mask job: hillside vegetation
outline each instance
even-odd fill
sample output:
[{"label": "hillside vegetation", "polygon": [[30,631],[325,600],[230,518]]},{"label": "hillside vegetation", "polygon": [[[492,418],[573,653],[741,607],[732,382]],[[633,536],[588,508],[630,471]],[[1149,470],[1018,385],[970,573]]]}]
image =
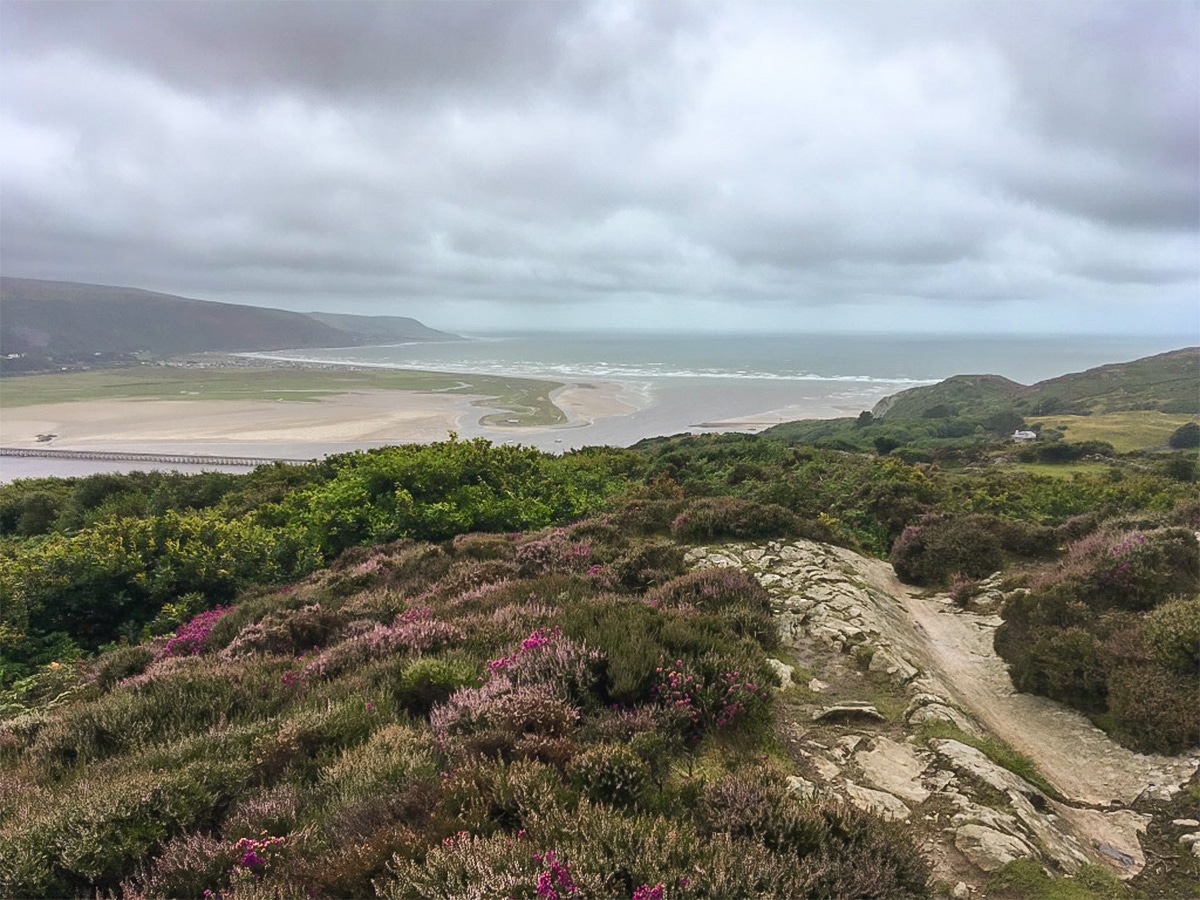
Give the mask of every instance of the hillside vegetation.
[{"label": "hillside vegetation", "polygon": [[[1038,446],[1022,448],[1025,462],[1067,462],[1089,455],[1111,453],[1117,444],[1122,451],[1165,447],[1174,430],[1200,417],[1200,348],[1191,347],[1121,364],[1108,365],[1026,386],[995,375],[957,375],[933,385],[909,389],[880,401],[872,411],[853,418],[796,421],[772,427],[763,433],[782,439],[838,449],[897,454],[911,461],[966,460],[979,456],[981,449],[1004,442],[1018,429],[1032,429],[1039,434]],[[1046,447],[1066,437],[1080,449]]]},{"label": "hillside vegetation", "polygon": [[34,371],[84,361],[94,363],[139,354],[159,358],[204,351],[235,351],[332,347],[384,342],[447,340],[456,337],[430,329],[410,318],[314,315],[251,306],[196,300],[131,288],[5,277],[0,278],[0,307],[3,311],[4,327],[0,334],[0,356],[21,355],[4,361],[4,372]]},{"label": "hillside vegetation", "polygon": [[591,448],[558,456],[475,439],[344,454],[310,465],[266,465],[247,475],[150,473],[20,481],[0,487],[0,888],[3,896],[290,897],[924,897],[935,890],[913,832],[841,803],[793,795],[770,657],[780,641],[768,594],[741,568],[689,571],[687,549],[700,545],[804,538],[885,557],[906,582],[945,590],[969,608],[1006,572],[1002,626],[995,640],[1017,686],[1075,706],[1129,747],[1169,753],[1200,744],[1195,651],[1200,634],[1194,449],[1120,457],[1065,478],[1027,472],[984,440],[971,453],[925,461],[793,443],[773,436],[711,435],[652,439],[629,449]]}]

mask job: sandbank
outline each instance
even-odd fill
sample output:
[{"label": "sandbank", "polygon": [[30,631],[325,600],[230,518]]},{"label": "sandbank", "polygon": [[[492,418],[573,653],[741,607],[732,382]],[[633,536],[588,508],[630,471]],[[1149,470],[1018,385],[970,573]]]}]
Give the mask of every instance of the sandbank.
[{"label": "sandbank", "polygon": [[[532,430],[524,428],[488,428],[479,424],[482,417],[499,413],[483,396],[396,390],[356,390],[311,400],[119,399],[36,404],[5,409],[0,417],[0,444],[7,447],[137,451],[144,452],[251,452],[266,456],[309,458],[353,448],[444,440],[452,431],[468,438],[498,433],[510,435]],[[600,419],[628,414],[637,408],[621,396],[621,386],[610,382],[567,385],[553,392],[553,401],[567,415],[566,427],[591,424]],[[49,442],[38,438],[53,435]]]}]

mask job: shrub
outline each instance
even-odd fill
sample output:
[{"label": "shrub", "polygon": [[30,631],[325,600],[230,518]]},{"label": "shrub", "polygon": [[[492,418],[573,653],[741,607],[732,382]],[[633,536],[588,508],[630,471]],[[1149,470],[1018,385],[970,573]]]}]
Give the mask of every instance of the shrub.
[{"label": "shrub", "polygon": [[549,571],[584,571],[592,564],[592,543],[587,539],[575,541],[567,530],[560,528],[515,547],[515,557],[521,576],[530,577]]},{"label": "shrub", "polygon": [[641,801],[650,783],[650,770],[646,763],[632,750],[622,745],[602,744],[585,749],[571,761],[569,770],[577,788],[592,801],[620,807],[634,807]]},{"label": "shrub", "polygon": [[223,659],[232,659],[262,653],[291,655],[304,652],[327,643],[344,623],[344,617],[341,613],[324,608],[320,603],[314,603],[297,610],[279,610],[269,614],[261,620],[245,626],[230,643],[219,652]]},{"label": "shrub", "polygon": [[452,546],[456,555],[480,561],[489,560],[505,560],[512,559],[514,555],[514,542],[501,534],[471,533],[456,536],[453,540]]},{"label": "shrub", "polygon": [[1168,445],[1175,449],[1187,449],[1200,447],[1200,424],[1189,422],[1175,430],[1168,439]]},{"label": "shrub", "polygon": [[1160,605],[1146,616],[1143,627],[1146,640],[1154,657],[1163,668],[1180,675],[1195,677],[1200,670],[1200,597],[1179,597]]},{"label": "shrub", "polygon": [[1178,675],[1153,666],[1134,666],[1119,667],[1109,678],[1109,709],[1116,734],[1140,751],[1174,754],[1200,743],[1200,695],[1196,690],[1195,677]]},{"label": "shrub", "polygon": [[122,895],[126,897],[154,898],[187,897],[203,897],[205,892],[224,882],[234,862],[234,849],[231,843],[203,833],[182,834],[167,842],[159,856],[143,869],[140,875],[122,882]]},{"label": "shrub", "polygon": [[339,758],[324,769],[320,775],[322,792],[337,806],[395,789],[411,778],[432,776],[436,771],[434,760],[434,744],[427,732],[423,733],[395,724],[389,724],[375,732],[363,743],[344,750]]},{"label": "shrub", "polygon": [[395,680],[393,691],[397,704],[412,715],[426,717],[435,705],[443,703],[456,691],[475,681],[475,667],[466,661],[450,659],[443,657],[429,657],[415,660],[405,665]]},{"label": "shrub", "polygon": [[770,598],[768,594],[754,578],[742,569],[720,569],[712,568],[689,573],[674,579],[646,593],[643,600],[650,605],[668,607],[690,606],[709,611],[719,611],[728,606],[741,605],[769,614],[771,610]]},{"label": "shrub", "polygon": [[586,643],[576,643],[563,636],[559,628],[551,630],[536,629],[510,655],[493,660],[488,664],[489,671],[496,672],[502,671],[514,684],[542,684],[554,687],[570,701],[580,705],[595,705],[604,667],[604,656],[600,651],[587,648]]},{"label": "shrub", "polygon": [[[542,684],[517,686],[503,676],[495,676],[478,688],[463,688],[431,711],[430,722],[443,748],[449,750],[457,748],[493,755],[511,753],[518,739],[525,734],[559,738],[573,730],[579,718],[577,710],[560,697],[553,687]],[[477,735],[479,740],[462,740]]]},{"label": "shrub", "polygon": [[118,647],[103,654],[97,659],[92,669],[94,682],[101,691],[108,691],[120,680],[142,673],[155,657],[154,651],[147,645],[128,645]]},{"label": "shrub", "polygon": [[193,655],[199,655],[204,648],[210,633],[217,622],[231,610],[226,607],[218,606],[195,616],[176,630],[175,634],[167,640],[161,651],[161,656],[170,657]]},{"label": "shrub", "polygon": [[781,506],[769,503],[764,504],[732,497],[709,497],[692,501],[671,523],[671,533],[679,539],[693,541],[707,541],[716,538],[761,538],[787,536],[796,533],[798,521],[795,515]]},{"label": "shrub", "polygon": [[905,528],[892,547],[891,561],[898,576],[904,581],[922,585],[942,584],[954,573],[973,578],[983,578],[999,569],[1003,561],[1000,542],[989,529],[991,522],[985,517],[939,517],[926,518]]},{"label": "shrub", "polygon": [[618,585],[630,590],[640,591],[681,574],[686,570],[684,560],[685,550],[674,542],[660,539],[631,540],[628,548],[623,551],[608,565]]}]

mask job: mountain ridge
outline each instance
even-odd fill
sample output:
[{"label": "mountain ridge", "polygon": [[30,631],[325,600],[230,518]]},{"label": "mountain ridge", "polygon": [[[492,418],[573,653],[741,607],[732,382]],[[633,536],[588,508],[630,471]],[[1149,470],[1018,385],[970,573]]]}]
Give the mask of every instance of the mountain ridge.
[{"label": "mountain ridge", "polygon": [[164,357],[193,352],[298,349],[358,345],[379,342],[380,338],[393,342],[460,339],[405,317],[314,314],[203,300],[121,286],[6,277],[0,277],[0,309],[4,318],[0,335],[0,353],[52,358],[143,353]]}]

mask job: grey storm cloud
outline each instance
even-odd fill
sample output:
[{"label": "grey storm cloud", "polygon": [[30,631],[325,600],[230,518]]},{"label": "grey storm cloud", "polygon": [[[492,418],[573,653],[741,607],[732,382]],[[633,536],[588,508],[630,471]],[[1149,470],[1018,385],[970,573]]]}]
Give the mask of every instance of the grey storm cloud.
[{"label": "grey storm cloud", "polygon": [[442,327],[612,324],[623,316],[660,327],[908,327],[923,317],[956,327],[1072,328],[1196,333],[1200,286],[1200,6],[1170,2],[942,3],[405,2],[401,3],[9,2],[0,11],[0,261],[5,274],[125,284],[194,296],[297,308],[414,314]]}]

